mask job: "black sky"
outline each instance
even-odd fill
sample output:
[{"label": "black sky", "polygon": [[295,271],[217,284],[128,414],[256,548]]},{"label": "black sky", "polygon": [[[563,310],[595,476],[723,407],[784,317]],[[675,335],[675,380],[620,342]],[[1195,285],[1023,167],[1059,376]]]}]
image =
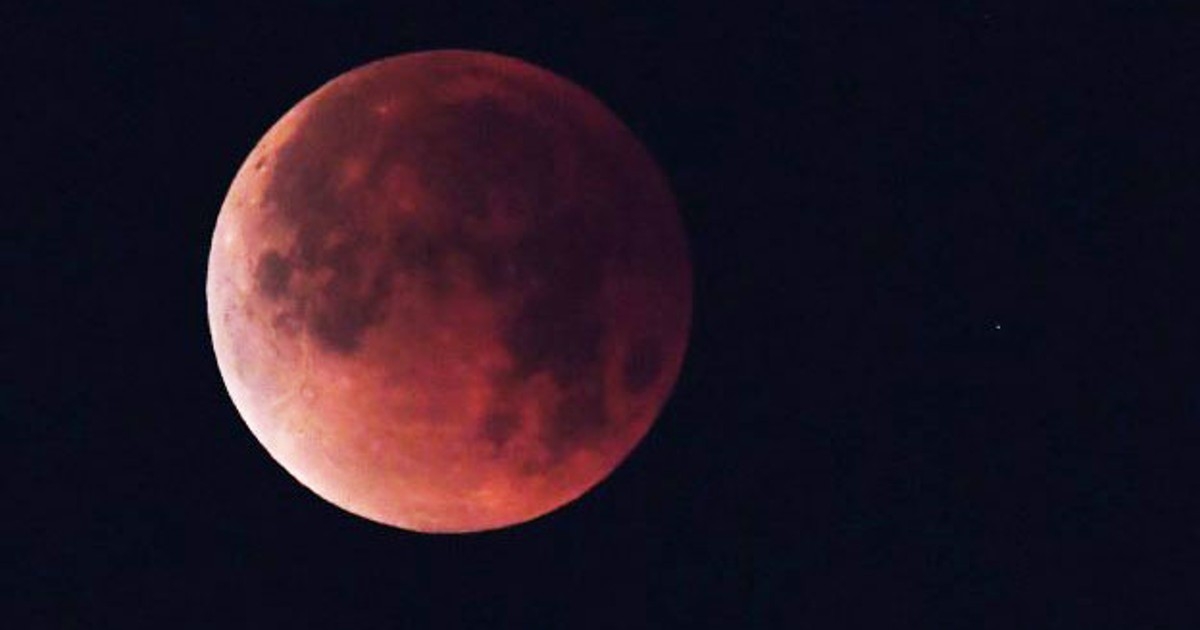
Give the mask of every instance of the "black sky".
[{"label": "black sky", "polygon": [[[1197,282],[1200,196],[1196,98],[1200,91],[1200,19],[1166,2],[1112,2],[1077,10],[1014,10],[1012,2],[838,3],[681,3],[674,10],[621,7],[410,6],[310,0],[279,9],[208,6],[4,8],[0,22],[6,69],[4,243],[6,329],[3,389],[5,554],[0,558],[4,627],[613,628],[1096,627],[1188,627],[1197,624],[1200,398]],[[519,528],[472,536],[422,536],[378,526],[335,509],[294,482],[254,441],[227,397],[209,343],[204,300],[205,259],[216,214],[235,171],[261,134],[295,102],[333,76],[376,58],[436,47],[483,49],[523,58],[584,85],[612,108],[655,154],[676,191],[696,267],[694,330],[680,383],[653,432],[613,476],[576,504]]]}]

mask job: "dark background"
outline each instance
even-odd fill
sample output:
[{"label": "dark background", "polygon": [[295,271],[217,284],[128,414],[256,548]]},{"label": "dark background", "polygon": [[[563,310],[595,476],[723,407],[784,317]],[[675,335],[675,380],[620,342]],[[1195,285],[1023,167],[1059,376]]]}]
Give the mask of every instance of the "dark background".
[{"label": "dark background", "polygon": [[[442,8],[311,0],[268,9],[247,2],[214,6],[4,8],[0,20],[6,80],[4,228],[4,422],[2,590],[4,627],[606,628],[1095,627],[1189,627],[1197,622],[1200,399],[1197,286],[1200,23],[1186,3],[1097,3],[1074,10],[1015,10],[1015,2],[779,2],[773,9],[741,2],[656,9],[557,3]],[[206,257],[216,214],[236,169],[264,131],[289,107],[325,81],[364,62],[417,49],[480,48],[519,57],[566,76],[599,96],[643,139],[673,183],[692,248],[696,294],[692,341],[678,386],[653,431],[619,470],[580,501],[526,525],[481,535],[425,536],[383,527],[342,512],[297,485],[254,441],[227,397],[210,346],[204,304]]]}]

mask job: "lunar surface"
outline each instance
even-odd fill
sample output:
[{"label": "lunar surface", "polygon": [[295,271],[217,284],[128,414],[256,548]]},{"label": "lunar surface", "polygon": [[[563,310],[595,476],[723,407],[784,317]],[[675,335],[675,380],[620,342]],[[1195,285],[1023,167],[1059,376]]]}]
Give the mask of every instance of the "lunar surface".
[{"label": "lunar surface", "polygon": [[636,138],[606,107],[580,87],[525,62],[488,53],[440,51],[390,57],[343,74],[304,98],[271,127],[240,167],[219,214],[211,247],[206,288],[212,341],[222,376],[239,414],[270,455],[300,482],[334,505],[374,521],[421,532],[466,532],[506,527],[547,513],[581,496],[621,463],[652,426],[680,372],[690,324],[692,279],[682,225],[665,178]]}]

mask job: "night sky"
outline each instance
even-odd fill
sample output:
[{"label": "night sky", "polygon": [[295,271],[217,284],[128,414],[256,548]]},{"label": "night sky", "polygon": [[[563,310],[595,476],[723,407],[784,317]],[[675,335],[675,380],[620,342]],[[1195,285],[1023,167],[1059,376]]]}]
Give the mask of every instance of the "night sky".
[{"label": "night sky", "polygon": [[[1200,561],[1200,344],[1198,308],[1200,20],[1163,2],[1113,2],[1074,11],[1014,11],[1012,2],[886,2],[683,3],[671,10],[569,3],[415,7],[311,0],[268,11],[243,3],[113,9],[106,3],[0,11],[5,83],[4,303],[3,462],[4,553],[0,556],[0,625],[9,628],[908,628],[1193,627]],[[385,56],[440,47],[480,49],[522,58],[583,85],[608,105],[657,157],[677,196],[696,271],[691,343],[676,389],[651,433],[615,473],[581,500],[524,526],[476,535],[428,536],[388,528],[342,512],[299,485],[264,452],[237,415],[218,373],[206,322],[204,282],[213,223],[235,171],[265,130],[298,100],[341,72]]]}]

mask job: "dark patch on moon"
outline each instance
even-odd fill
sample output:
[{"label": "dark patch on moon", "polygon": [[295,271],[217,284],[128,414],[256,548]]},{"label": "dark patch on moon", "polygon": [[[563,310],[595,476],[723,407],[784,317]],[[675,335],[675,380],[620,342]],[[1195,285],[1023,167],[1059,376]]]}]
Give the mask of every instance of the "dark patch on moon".
[{"label": "dark patch on moon", "polygon": [[662,346],[657,339],[650,337],[643,337],[631,345],[625,358],[622,371],[623,384],[626,390],[635,394],[642,393],[656,381],[663,368],[664,359]]},{"label": "dark patch on moon", "polygon": [[547,373],[564,391],[564,397],[541,429],[544,446],[557,459],[591,442],[613,422],[603,395],[605,354],[603,345],[610,329],[609,316],[601,300],[607,270],[611,268],[619,239],[624,238],[624,216],[642,207],[644,200],[623,198],[617,192],[622,182],[597,155],[596,143],[578,143],[572,154],[576,170],[587,174],[572,181],[572,190],[548,196],[552,200],[533,221],[534,228],[503,256],[504,266],[483,277],[501,296],[516,289],[522,297],[501,335],[513,361],[511,377],[520,380]]},{"label": "dark patch on moon", "polygon": [[359,276],[363,274],[355,265],[349,273],[345,269],[335,270],[334,280],[321,291],[320,298],[312,302],[308,315],[308,330],[329,350],[345,354],[356,351],[360,346],[363,333],[369,328],[381,321],[385,314],[384,306],[390,291],[391,275],[379,273],[370,278],[365,290],[359,288]]},{"label": "dark patch on moon", "polygon": [[452,245],[443,239],[434,238],[431,234],[418,230],[403,230],[393,238],[388,252],[390,265],[396,270],[404,271],[411,277],[422,282],[437,297],[444,297],[452,287],[446,265]]},{"label": "dark patch on moon", "polygon": [[275,294],[278,301],[286,301],[284,316],[303,322],[301,328],[328,351],[346,355],[358,349],[365,330],[384,319],[384,309],[396,266],[364,264],[360,256],[378,243],[379,236],[368,233],[359,217],[375,210],[367,206],[366,189],[341,188],[334,175],[340,173],[347,159],[360,156],[364,147],[370,147],[374,130],[369,123],[366,103],[356,91],[332,95],[318,101],[311,110],[310,117],[293,138],[278,148],[276,166],[264,188],[264,197],[271,200],[276,213],[271,217],[297,233],[291,262],[296,270],[329,279]]},{"label": "dark patch on moon", "polygon": [[609,422],[609,416],[600,380],[582,380],[569,389],[556,407],[550,422],[543,429],[542,440],[553,458],[560,459],[581,446],[592,442],[595,437],[601,433]]},{"label": "dark patch on moon", "polygon": [[585,442],[607,423],[608,417],[601,386],[603,379],[603,342],[608,326],[598,301],[602,278],[603,244],[575,237],[565,224],[541,231],[513,251],[511,263],[523,269],[528,269],[534,283],[526,290],[516,312],[503,331],[503,339],[513,360],[511,376],[519,380],[546,373],[565,391],[565,397],[548,420],[542,434],[547,449],[558,459]]},{"label": "dark patch on moon", "polygon": [[558,290],[542,290],[527,298],[521,305],[517,314],[504,332],[504,340],[515,362],[514,371],[518,377],[528,377],[544,371],[549,372],[561,386],[572,384],[587,373],[597,370],[600,354],[600,344],[605,331],[605,323],[601,314],[596,312],[591,296],[581,291],[573,291],[559,286]]},{"label": "dark patch on moon", "polygon": [[471,249],[472,253],[469,257],[472,267],[472,271],[479,287],[491,295],[499,295],[521,283],[526,270],[517,264],[508,253],[496,248],[477,245]]},{"label": "dark patch on moon", "polygon": [[519,416],[512,412],[500,410],[492,410],[484,417],[483,428],[484,436],[496,450],[503,448],[519,428]]},{"label": "dark patch on moon", "polygon": [[264,296],[273,300],[280,298],[286,292],[292,271],[292,265],[282,256],[274,250],[269,250],[259,258],[254,273],[257,290]]}]

